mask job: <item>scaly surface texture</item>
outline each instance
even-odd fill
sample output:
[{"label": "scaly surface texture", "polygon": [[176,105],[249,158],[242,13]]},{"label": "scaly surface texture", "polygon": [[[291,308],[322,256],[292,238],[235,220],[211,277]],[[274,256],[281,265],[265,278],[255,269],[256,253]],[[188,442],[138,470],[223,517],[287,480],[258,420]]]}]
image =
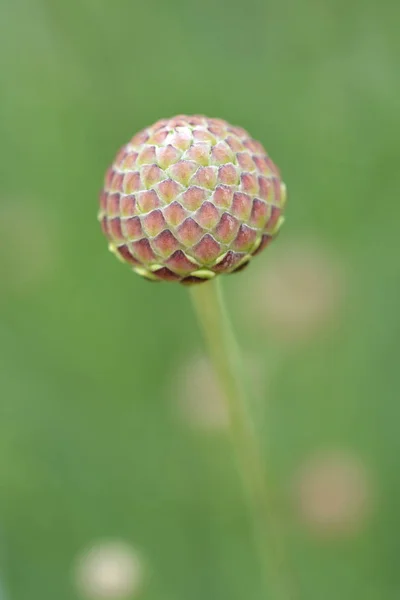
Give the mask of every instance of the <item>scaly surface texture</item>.
[{"label": "scaly surface texture", "polygon": [[212,278],[219,273],[231,273],[241,269],[274,238],[283,221],[282,213],[286,198],[286,191],[278,170],[259,142],[254,140],[244,129],[230,125],[221,119],[182,115],[169,119],[161,120],[137,134],[120,151],[106,175],[100,202],[99,218],[111,250],[122,260],[132,266],[133,270],[151,280],[179,281],[185,284],[198,283]]}]

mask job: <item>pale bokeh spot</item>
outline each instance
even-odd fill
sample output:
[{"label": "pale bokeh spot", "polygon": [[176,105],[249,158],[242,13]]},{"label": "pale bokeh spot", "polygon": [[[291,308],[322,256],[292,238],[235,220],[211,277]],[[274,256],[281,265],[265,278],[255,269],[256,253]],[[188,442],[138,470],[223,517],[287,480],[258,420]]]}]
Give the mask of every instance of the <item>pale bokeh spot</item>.
[{"label": "pale bokeh spot", "polygon": [[102,541],[94,544],[82,553],[77,559],[73,574],[75,586],[82,597],[89,600],[126,600],[137,597],[141,590],[145,579],[145,569],[142,557],[137,550],[127,543],[120,541]]},{"label": "pale bokeh spot", "polygon": [[204,356],[197,356],[192,358],[179,369],[174,384],[174,395],[176,399],[178,413],[184,421],[195,428],[218,431],[228,429],[229,419],[224,397],[212,366],[208,358]]},{"label": "pale bokeh spot", "polygon": [[[225,431],[229,425],[229,415],[224,396],[212,365],[207,356],[198,355],[190,358],[177,370],[173,382],[172,391],[176,409],[180,418],[187,424],[196,429],[212,431]],[[246,372],[256,397],[262,397],[263,379],[263,366],[257,358],[246,358]]]},{"label": "pale bokeh spot", "polygon": [[367,521],[374,503],[375,491],[370,471],[361,459],[350,453],[339,450],[328,452],[320,452],[315,454],[305,462],[301,466],[295,478],[294,495],[299,518],[308,529],[317,534],[329,536],[345,536],[355,534],[363,528]]},{"label": "pale bokeh spot", "polygon": [[276,252],[273,258],[261,268],[258,266],[254,273],[253,280],[245,293],[248,299],[241,304],[245,308],[244,317],[258,330],[273,330],[276,336],[289,342],[310,338],[335,319],[341,306],[345,291],[345,275],[343,266],[323,245],[311,240],[306,239],[286,244],[281,250]]},{"label": "pale bokeh spot", "polygon": [[39,285],[56,269],[56,245],[55,241],[56,227],[52,219],[32,201],[12,199],[7,202],[2,201],[0,208],[0,234],[2,251],[0,257],[0,270],[3,277],[11,288],[24,290],[33,286]]}]

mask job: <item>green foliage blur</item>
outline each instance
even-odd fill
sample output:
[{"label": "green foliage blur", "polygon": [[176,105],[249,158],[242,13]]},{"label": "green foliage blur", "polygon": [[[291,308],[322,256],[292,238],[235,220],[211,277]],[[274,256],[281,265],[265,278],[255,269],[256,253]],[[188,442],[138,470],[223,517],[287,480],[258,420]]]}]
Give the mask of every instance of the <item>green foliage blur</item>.
[{"label": "green foliage blur", "polygon": [[[182,375],[187,359],[203,354],[203,347],[186,289],[174,284],[149,284],[109,254],[96,218],[99,191],[105,170],[120,146],[142,128],[163,117],[196,113],[222,118],[246,128],[263,143],[281,170],[289,192],[286,221],[279,238],[244,273],[222,279],[226,298],[246,356],[259,393],[253,408],[266,456],[271,484],[279,499],[298,600],[395,600],[400,598],[399,434],[400,154],[399,3],[388,0],[247,2],[86,0],[0,0],[0,596],[1,600],[73,600],[81,597],[156,600],[276,600],[263,587],[242,488],[222,422],[213,423],[213,411],[201,417],[202,377]],[[79,581],[85,548],[120,540],[139,553],[146,567],[142,588],[98,597]],[[200,396],[200,408],[181,407]]]}]

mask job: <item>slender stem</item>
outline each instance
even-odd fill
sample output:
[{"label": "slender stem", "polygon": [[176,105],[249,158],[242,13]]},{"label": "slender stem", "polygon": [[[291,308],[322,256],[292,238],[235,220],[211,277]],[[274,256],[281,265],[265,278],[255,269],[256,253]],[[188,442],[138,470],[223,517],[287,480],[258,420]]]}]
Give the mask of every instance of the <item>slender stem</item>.
[{"label": "slender stem", "polygon": [[279,527],[275,507],[268,492],[264,467],[260,449],[252,420],[249,413],[243,365],[235,338],[225,309],[218,278],[190,288],[193,303],[208,349],[210,356],[226,398],[230,423],[230,432],[250,510],[253,517],[254,534],[258,545],[263,572],[268,586],[275,593],[270,597],[282,600],[288,600],[293,598],[289,585],[282,544],[282,537]]}]

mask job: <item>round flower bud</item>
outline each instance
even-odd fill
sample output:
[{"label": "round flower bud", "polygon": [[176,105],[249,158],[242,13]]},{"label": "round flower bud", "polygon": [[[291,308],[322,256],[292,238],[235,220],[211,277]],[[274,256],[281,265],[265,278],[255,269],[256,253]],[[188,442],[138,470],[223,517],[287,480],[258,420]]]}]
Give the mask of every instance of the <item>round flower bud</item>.
[{"label": "round flower bud", "polygon": [[274,238],[283,221],[282,213],[286,198],[286,190],[278,170],[259,142],[254,140],[243,128],[232,126],[221,119],[182,115],[169,119],[161,120],[137,134],[120,151],[106,174],[104,188],[101,194],[99,219],[112,251],[123,261],[131,265],[134,271],[150,280],[177,281],[186,284],[198,283],[211,279],[221,273],[232,273],[241,269]]}]

